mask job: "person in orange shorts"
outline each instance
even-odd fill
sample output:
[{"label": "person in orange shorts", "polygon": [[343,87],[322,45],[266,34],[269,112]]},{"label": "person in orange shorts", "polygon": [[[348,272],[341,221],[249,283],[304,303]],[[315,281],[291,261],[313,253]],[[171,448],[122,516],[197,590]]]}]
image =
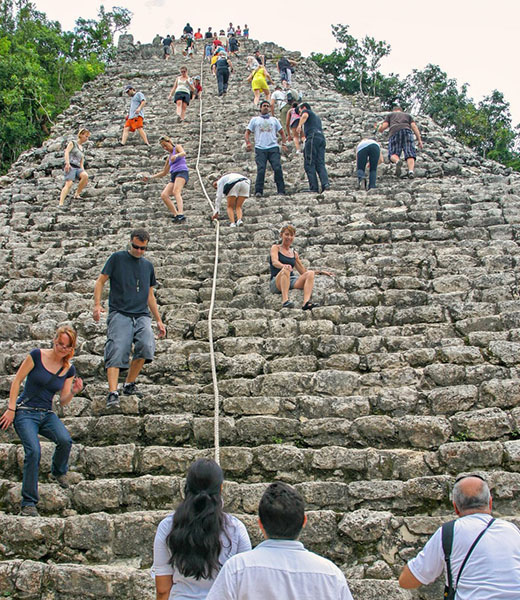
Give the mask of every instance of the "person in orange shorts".
[{"label": "person in orange shorts", "polygon": [[130,106],[129,113],[125,122],[122,137],[121,144],[125,145],[127,141],[129,133],[132,132],[137,131],[144,143],[149,146],[150,145],[143,127],[143,109],[146,103],[146,99],[142,92],[137,92],[133,86],[129,84],[125,88],[125,92],[130,98]]}]

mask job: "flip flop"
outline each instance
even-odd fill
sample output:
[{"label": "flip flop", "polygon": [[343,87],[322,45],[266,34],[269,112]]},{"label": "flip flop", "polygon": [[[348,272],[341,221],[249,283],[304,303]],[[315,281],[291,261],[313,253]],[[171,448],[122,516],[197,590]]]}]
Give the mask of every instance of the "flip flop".
[{"label": "flip flop", "polygon": [[311,310],[316,307],[318,306],[318,304],[308,301],[302,306],[302,310]]}]

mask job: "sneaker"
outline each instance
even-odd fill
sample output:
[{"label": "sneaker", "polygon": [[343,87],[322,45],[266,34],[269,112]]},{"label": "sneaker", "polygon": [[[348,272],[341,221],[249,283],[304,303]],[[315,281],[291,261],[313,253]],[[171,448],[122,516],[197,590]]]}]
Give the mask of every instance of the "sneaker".
[{"label": "sneaker", "polygon": [[237,224],[235,222],[231,222],[233,223],[230,223],[230,227],[232,228],[236,228]]},{"label": "sneaker", "polygon": [[397,163],[395,163],[395,174],[398,179],[401,175],[402,167],[402,161],[399,159]]},{"label": "sneaker", "polygon": [[177,217],[177,222],[184,222],[186,219],[185,215],[183,214],[178,214]]},{"label": "sneaker", "polygon": [[[326,185],[322,187],[322,192],[326,191],[330,191],[331,188],[330,185]],[[366,183],[365,181],[365,185],[366,187]]]},{"label": "sneaker", "polygon": [[413,179],[414,177],[414,171],[410,170],[408,173],[408,177],[409,179]]},{"label": "sneaker", "polygon": [[39,514],[37,509],[35,505],[27,505],[22,507],[19,514],[22,516],[35,517],[39,517]]},{"label": "sneaker", "polygon": [[109,392],[107,396],[106,403],[106,407],[109,408],[119,408],[120,404],[119,399],[119,394],[116,390],[115,392]]},{"label": "sneaker", "polygon": [[236,223],[237,227],[243,225],[243,221],[242,219],[238,219]]},{"label": "sneaker", "polygon": [[123,394],[128,395],[134,395],[142,399],[143,395],[139,390],[138,391],[137,385],[134,381],[129,383],[124,383],[122,391],[123,391]]},{"label": "sneaker", "polygon": [[70,483],[69,482],[66,474],[64,474],[56,476],[52,474],[50,474],[49,478],[51,481],[55,481],[61,488],[66,489],[70,487]]},{"label": "sneaker", "polygon": [[256,192],[255,195],[256,198],[258,198],[262,197],[262,194],[260,192]]},{"label": "sneaker", "polygon": [[364,178],[358,180],[358,189],[361,190],[366,190],[366,178]]}]

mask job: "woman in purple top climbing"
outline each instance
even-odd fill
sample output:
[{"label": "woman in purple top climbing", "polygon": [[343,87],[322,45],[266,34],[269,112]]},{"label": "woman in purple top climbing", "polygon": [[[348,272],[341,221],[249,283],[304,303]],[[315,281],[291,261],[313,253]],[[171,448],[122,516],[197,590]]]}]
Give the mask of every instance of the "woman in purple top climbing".
[{"label": "woman in purple top climbing", "polygon": [[[166,185],[161,194],[161,198],[167,207],[174,216],[173,220],[178,223],[187,220],[183,213],[183,207],[182,190],[189,179],[188,168],[186,162],[186,153],[180,144],[175,144],[170,137],[162,135],[159,140],[160,146],[169,153],[163,169],[153,175],[143,176],[143,181],[147,182],[152,179],[160,178],[170,174],[170,182]],[[174,196],[176,206],[169,197]]]}]

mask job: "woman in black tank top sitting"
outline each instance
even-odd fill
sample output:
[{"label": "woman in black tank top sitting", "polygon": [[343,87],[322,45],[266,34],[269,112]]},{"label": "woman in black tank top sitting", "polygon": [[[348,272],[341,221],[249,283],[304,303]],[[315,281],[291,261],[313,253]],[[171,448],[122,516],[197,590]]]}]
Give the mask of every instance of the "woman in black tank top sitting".
[{"label": "woman in black tank top sitting", "polygon": [[270,269],[271,273],[270,288],[271,293],[278,293],[282,295],[282,308],[294,308],[294,303],[289,300],[289,289],[303,289],[303,310],[312,310],[316,305],[310,301],[313,289],[315,274],[321,274],[333,276],[333,273],[322,270],[315,271],[306,269],[299,258],[298,253],[291,248],[295,235],[295,228],[290,225],[285,225],[280,232],[281,238],[281,244],[273,244],[270,253]]}]

